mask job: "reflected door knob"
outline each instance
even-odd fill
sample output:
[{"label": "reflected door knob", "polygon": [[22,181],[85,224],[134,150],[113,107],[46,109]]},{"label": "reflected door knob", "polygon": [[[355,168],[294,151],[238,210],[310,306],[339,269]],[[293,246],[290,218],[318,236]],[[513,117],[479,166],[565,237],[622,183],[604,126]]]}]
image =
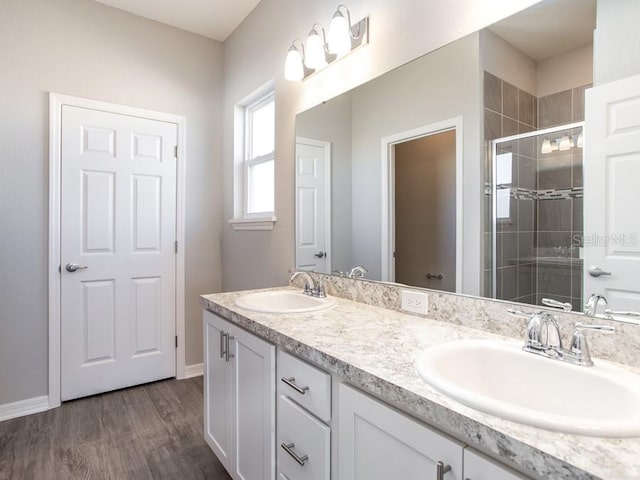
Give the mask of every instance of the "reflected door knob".
[{"label": "reflected door knob", "polygon": [[608,272],[603,270],[599,267],[595,266],[591,266],[588,270],[589,275],[596,278],[602,276],[606,276],[611,275],[611,272]]},{"label": "reflected door knob", "polygon": [[75,272],[79,270],[83,270],[88,268],[88,266],[84,265],[79,265],[75,263],[68,263],[65,267],[66,270],[71,273]]},{"label": "reflected door knob", "polygon": [[326,252],[325,252],[319,251],[321,252],[316,253],[314,256],[318,258],[324,258],[326,256]]}]

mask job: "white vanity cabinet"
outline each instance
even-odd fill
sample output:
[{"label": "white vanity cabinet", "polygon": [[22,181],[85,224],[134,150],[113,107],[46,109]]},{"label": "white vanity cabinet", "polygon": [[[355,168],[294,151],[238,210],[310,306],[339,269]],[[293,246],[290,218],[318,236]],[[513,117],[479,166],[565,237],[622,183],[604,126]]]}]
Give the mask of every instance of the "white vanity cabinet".
[{"label": "white vanity cabinet", "polygon": [[387,480],[392,479],[415,480],[463,480],[463,444],[452,439],[403,414],[391,407],[366,395],[347,385],[340,384],[338,395],[338,468],[339,480]]},{"label": "white vanity cabinet", "polygon": [[329,373],[280,349],[220,316],[204,310],[204,435],[206,441],[234,480],[437,480],[523,480],[527,478],[387,404],[343,382],[344,378]]},{"label": "white vanity cabinet", "polygon": [[525,480],[528,478],[501,464],[477,452],[469,447],[465,447],[464,452],[464,480]]},{"label": "white vanity cabinet", "polygon": [[205,439],[234,480],[275,480],[275,346],[210,312],[204,311],[204,346],[205,354],[204,377],[204,425]]}]

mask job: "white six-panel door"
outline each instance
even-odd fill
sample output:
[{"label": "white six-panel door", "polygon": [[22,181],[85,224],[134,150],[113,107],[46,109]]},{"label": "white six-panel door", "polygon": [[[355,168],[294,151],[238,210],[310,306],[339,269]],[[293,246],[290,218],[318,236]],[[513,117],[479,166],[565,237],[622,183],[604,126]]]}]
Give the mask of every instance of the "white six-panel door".
[{"label": "white six-panel door", "polygon": [[[584,288],[585,298],[594,293],[604,294],[609,302],[609,308],[616,310],[640,311],[640,216],[637,211],[640,201],[640,75],[593,88],[586,92],[585,156],[584,165]],[[598,275],[593,268],[600,268],[605,274]]]},{"label": "white six-panel door", "polygon": [[177,128],[176,124],[64,105],[62,109],[61,154],[62,162],[61,183],[61,399],[66,400],[169,377],[175,376],[175,320],[176,162]]},{"label": "white six-panel door", "polygon": [[330,182],[329,178],[331,156],[329,143],[297,137],[296,142],[296,162],[295,166],[296,178],[296,268],[300,269],[326,273],[330,273],[331,266],[330,261]]}]

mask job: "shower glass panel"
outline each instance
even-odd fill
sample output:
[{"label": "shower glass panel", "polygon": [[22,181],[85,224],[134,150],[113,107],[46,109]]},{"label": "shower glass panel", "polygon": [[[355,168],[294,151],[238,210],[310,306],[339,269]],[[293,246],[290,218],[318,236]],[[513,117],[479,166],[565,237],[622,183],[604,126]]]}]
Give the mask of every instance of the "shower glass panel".
[{"label": "shower glass panel", "polygon": [[574,310],[582,311],[583,295],[583,263],[581,258],[583,229],[583,189],[582,176],[583,154],[583,122],[579,122],[498,139],[491,142],[492,199],[492,293],[495,298],[541,306],[543,297],[571,304]]}]

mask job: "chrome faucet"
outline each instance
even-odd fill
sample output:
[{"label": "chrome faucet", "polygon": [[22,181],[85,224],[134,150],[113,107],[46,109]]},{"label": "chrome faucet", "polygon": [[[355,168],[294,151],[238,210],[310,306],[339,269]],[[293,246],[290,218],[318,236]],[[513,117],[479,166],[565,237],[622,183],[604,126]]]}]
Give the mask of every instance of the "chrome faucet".
[{"label": "chrome faucet", "polygon": [[517,310],[509,309],[509,313],[515,316],[528,319],[525,343],[522,350],[549,358],[555,359],[583,366],[592,366],[593,364],[584,331],[586,330],[597,331],[604,333],[611,333],[615,332],[615,327],[604,325],[592,325],[576,323],[569,350],[563,348],[558,321],[554,316],[547,312],[539,312],[528,314]]},{"label": "chrome faucet", "polygon": [[368,271],[365,267],[361,266],[356,266],[351,269],[351,270],[348,275],[349,278],[364,278],[365,274],[369,272]]},{"label": "chrome faucet", "polygon": [[299,276],[302,276],[305,280],[305,284],[303,292],[306,295],[313,296],[321,298],[325,298],[326,294],[323,280],[320,277],[318,280],[317,287],[314,281],[312,276],[306,271],[299,270],[294,272],[291,276],[289,280],[291,282]]},{"label": "chrome faucet", "polygon": [[526,336],[524,350],[534,353],[549,356],[555,356],[555,352],[563,349],[559,325],[555,317],[549,313],[542,311],[531,314],[529,314],[516,310],[511,309],[507,311],[513,315],[530,320],[526,329]]},{"label": "chrome faucet", "polygon": [[[616,310],[605,308],[604,313],[605,318],[631,324],[640,325],[640,312],[634,311],[630,311]],[[584,314],[588,316],[595,317],[597,314],[597,307],[602,302],[605,306],[609,304],[607,300],[603,295],[593,293],[590,296],[584,306]]]},{"label": "chrome faucet", "polygon": [[584,314],[588,316],[595,317],[597,312],[597,308],[600,303],[607,305],[608,303],[606,298],[602,295],[593,293],[589,297],[587,301],[584,306]]}]

